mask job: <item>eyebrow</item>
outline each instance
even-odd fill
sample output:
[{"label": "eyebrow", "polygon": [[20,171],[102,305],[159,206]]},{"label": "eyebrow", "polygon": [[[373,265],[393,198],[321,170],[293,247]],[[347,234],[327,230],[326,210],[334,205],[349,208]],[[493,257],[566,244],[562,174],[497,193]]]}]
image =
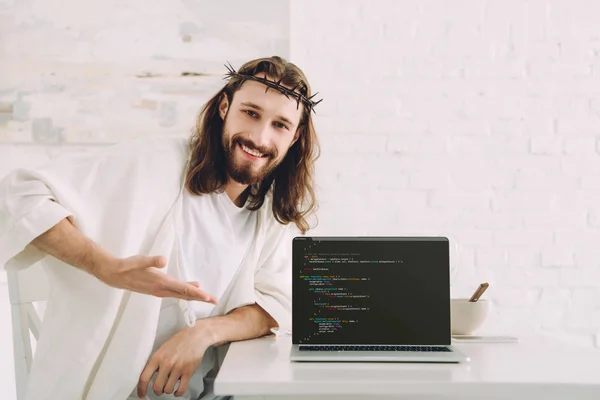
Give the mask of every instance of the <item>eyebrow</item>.
[{"label": "eyebrow", "polygon": [[[251,102],[242,102],[241,105],[249,107],[255,109],[259,111],[264,111],[263,108],[256,104]],[[287,118],[283,116],[277,116],[276,118],[280,119],[285,122],[292,126],[292,127],[296,125],[293,123]]]}]

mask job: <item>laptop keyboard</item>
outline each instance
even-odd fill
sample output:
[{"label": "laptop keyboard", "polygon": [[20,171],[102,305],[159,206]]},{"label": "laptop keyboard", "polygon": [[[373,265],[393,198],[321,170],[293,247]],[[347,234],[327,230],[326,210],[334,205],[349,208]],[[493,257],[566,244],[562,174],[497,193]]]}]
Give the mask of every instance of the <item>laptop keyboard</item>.
[{"label": "laptop keyboard", "polygon": [[449,348],[442,346],[415,346],[393,345],[362,345],[358,346],[350,345],[300,345],[298,350],[305,351],[400,351],[423,352],[452,352]]}]

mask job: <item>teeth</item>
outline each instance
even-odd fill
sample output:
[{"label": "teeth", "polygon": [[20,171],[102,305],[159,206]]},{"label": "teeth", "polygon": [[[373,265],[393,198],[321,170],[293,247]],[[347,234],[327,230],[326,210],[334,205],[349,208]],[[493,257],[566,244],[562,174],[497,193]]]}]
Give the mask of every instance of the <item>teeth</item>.
[{"label": "teeth", "polygon": [[263,155],[263,154],[251,149],[244,145],[242,145],[242,149],[246,152],[256,157],[262,157]]}]

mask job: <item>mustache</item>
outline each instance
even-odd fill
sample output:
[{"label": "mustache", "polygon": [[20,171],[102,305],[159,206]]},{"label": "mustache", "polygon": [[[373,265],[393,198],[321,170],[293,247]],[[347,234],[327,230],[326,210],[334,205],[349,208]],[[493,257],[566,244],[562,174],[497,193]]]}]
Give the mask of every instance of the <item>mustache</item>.
[{"label": "mustache", "polygon": [[255,145],[252,141],[246,138],[239,136],[237,136],[232,139],[232,146],[236,144],[244,145],[250,149],[262,153],[268,157],[273,158],[277,155],[275,149],[270,148],[263,146],[259,146]]}]

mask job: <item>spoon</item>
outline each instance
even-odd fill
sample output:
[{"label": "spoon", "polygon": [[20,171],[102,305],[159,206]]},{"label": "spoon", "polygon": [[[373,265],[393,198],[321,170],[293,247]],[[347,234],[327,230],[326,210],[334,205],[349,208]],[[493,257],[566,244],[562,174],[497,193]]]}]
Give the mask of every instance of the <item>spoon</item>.
[{"label": "spoon", "polygon": [[473,294],[469,300],[469,302],[474,302],[478,301],[481,296],[486,290],[489,286],[490,285],[486,282],[481,284],[480,284],[476,291]]}]

